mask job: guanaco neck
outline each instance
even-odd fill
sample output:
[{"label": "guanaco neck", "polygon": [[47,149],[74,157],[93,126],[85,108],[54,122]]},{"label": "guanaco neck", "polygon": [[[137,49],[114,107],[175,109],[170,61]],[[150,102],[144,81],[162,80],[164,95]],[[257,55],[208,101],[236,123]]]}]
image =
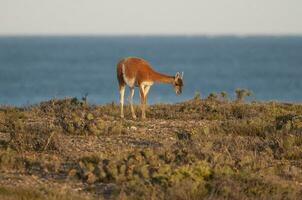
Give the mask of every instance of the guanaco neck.
[{"label": "guanaco neck", "polygon": [[174,83],[175,78],[176,77],[167,75],[154,71],[152,73],[152,78],[154,82],[159,82],[163,83],[172,84]]}]

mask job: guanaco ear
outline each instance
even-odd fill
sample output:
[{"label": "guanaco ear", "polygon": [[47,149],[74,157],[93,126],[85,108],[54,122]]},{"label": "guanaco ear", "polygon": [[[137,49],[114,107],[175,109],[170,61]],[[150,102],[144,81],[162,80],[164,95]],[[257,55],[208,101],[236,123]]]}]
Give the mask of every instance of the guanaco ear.
[{"label": "guanaco ear", "polygon": [[180,78],[180,73],[178,71],[175,76],[175,79]]},{"label": "guanaco ear", "polygon": [[183,78],[184,72],[182,72],[181,77],[182,80]]}]

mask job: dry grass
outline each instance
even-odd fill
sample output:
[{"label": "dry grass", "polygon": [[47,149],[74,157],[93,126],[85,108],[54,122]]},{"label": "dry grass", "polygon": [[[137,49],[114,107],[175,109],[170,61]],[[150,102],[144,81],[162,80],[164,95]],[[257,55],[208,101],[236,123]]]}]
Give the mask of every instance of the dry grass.
[{"label": "dry grass", "polygon": [[[126,108],[126,120],[119,120],[119,107],[114,104],[92,106],[83,101],[75,99],[52,100],[24,108],[0,107],[0,173],[1,177],[0,199],[82,199],[84,193],[87,198],[124,199],[302,199],[302,105],[272,102],[256,102],[230,101],[225,94],[211,96],[203,101],[198,95],[190,101],[174,104],[158,104],[150,106],[147,113],[149,119],[145,121],[130,121],[130,109]],[[67,188],[58,193],[56,188]],[[76,196],[69,197],[70,192]]]},{"label": "dry grass", "polygon": [[54,190],[47,189],[42,187],[38,188],[25,188],[19,187],[15,188],[11,187],[6,187],[0,186],[0,196],[2,200],[58,200],[56,199],[65,200],[80,200],[89,199],[83,195],[82,196],[73,194],[69,191],[63,191],[58,189]]}]

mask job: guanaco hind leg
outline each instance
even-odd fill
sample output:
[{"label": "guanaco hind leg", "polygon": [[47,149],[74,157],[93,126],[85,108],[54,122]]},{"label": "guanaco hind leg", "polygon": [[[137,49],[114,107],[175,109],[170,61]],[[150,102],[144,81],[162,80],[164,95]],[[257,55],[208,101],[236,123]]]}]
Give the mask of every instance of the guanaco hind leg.
[{"label": "guanaco hind leg", "polygon": [[125,86],[126,85],[123,85],[119,87],[120,97],[120,108],[121,116],[120,114],[121,118],[124,118],[124,112],[123,108],[124,102]]},{"label": "guanaco hind leg", "polygon": [[128,100],[129,100],[131,110],[132,116],[135,120],[136,119],[136,115],[133,107],[133,101],[134,91],[135,91],[133,87],[130,88],[129,96]]}]

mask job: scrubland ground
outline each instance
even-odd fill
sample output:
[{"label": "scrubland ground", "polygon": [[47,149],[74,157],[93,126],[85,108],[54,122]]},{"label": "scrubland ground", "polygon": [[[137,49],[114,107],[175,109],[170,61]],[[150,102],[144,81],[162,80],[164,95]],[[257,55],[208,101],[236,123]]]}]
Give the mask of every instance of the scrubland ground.
[{"label": "scrubland ground", "polygon": [[[99,105],[91,105],[75,98],[71,99],[52,100],[35,105],[20,108],[5,106],[0,107],[0,199],[134,199],[274,199],[302,199],[302,104],[295,104],[271,102],[253,102],[245,103],[211,96],[203,101],[198,97],[185,102],[173,104],[158,104],[149,106],[147,113],[148,120],[132,120],[129,107],[125,109],[126,116],[122,121],[119,117],[119,106],[115,104]],[[141,111],[136,106],[137,114]]]}]

